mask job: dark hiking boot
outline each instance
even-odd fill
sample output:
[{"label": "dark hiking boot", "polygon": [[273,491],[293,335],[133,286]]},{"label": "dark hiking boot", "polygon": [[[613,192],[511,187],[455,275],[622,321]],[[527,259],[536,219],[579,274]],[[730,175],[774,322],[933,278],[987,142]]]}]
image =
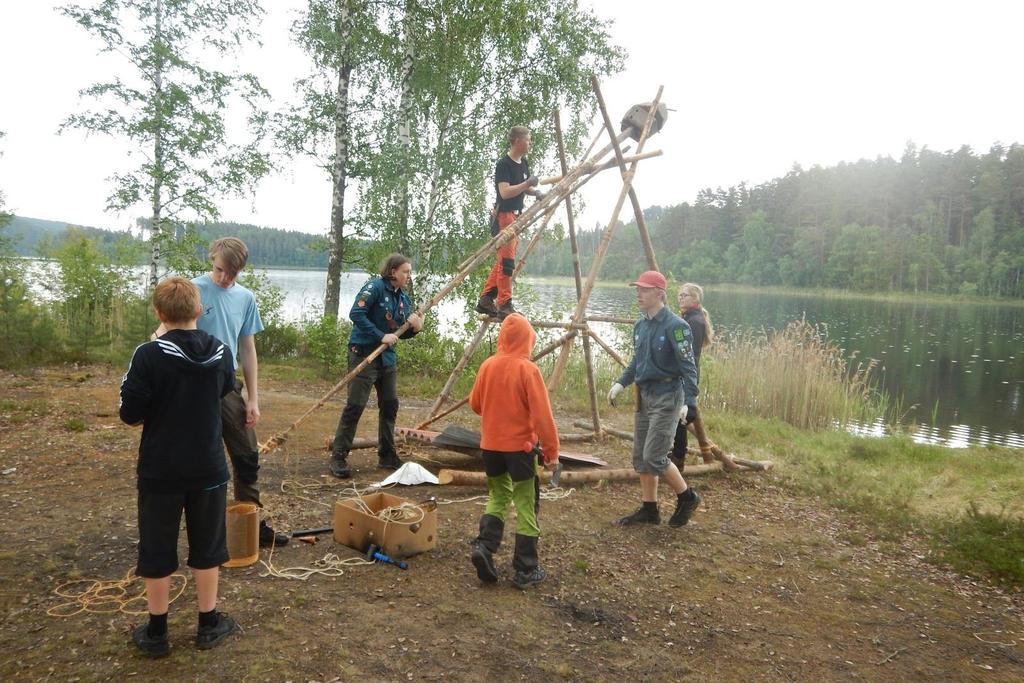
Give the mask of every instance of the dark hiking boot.
[{"label": "dark hiking boot", "polygon": [[518,588],[524,590],[537,584],[545,580],[547,576],[546,571],[539,566],[528,572],[517,571],[513,579],[513,584]]},{"label": "dark hiking boot", "polygon": [[510,298],[508,301],[498,306],[497,311],[497,316],[502,322],[507,316],[517,312],[513,305],[512,301]]},{"label": "dark hiking boot", "polygon": [[279,547],[287,545],[290,539],[287,535],[275,532],[273,528],[269,527],[265,521],[261,521],[259,529],[259,547],[269,547],[274,546]]},{"label": "dark hiking boot", "polygon": [[672,527],[679,527],[687,524],[693,513],[699,505],[701,501],[700,496],[692,488],[688,488],[686,491],[679,495],[676,509],[667,524]]},{"label": "dark hiking boot", "polygon": [[203,650],[214,648],[231,635],[240,631],[241,629],[233,618],[222,612],[217,612],[217,622],[211,626],[198,627],[196,638],[196,647]]},{"label": "dark hiking boot", "polygon": [[329,466],[331,474],[337,478],[346,479],[351,477],[351,470],[347,462],[347,454],[343,453],[333,453],[331,456]]},{"label": "dark hiking boot", "polygon": [[132,634],[132,642],[145,654],[151,658],[159,658],[167,656],[170,651],[170,647],[168,637],[166,632],[160,636],[150,636],[147,623],[135,628]]},{"label": "dark hiking boot", "polygon": [[403,462],[396,454],[390,454],[385,456],[379,456],[378,463],[378,469],[395,470],[402,466]]},{"label": "dark hiking boot", "polygon": [[642,506],[633,513],[617,520],[616,524],[622,526],[630,526],[642,524],[651,524],[655,525],[660,524],[660,515],[656,507],[652,509],[646,506]]},{"label": "dark hiking boot", "polygon": [[479,297],[474,309],[479,313],[493,317],[498,315],[498,309],[492,296],[484,295]]},{"label": "dark hiking boot", "polygon": [[472,541],[471,560],[476,569],[478,578],[483,582],[488,583],[494,583],[498,581],[498,576],[491,551],[486,548],[480,541]]}]

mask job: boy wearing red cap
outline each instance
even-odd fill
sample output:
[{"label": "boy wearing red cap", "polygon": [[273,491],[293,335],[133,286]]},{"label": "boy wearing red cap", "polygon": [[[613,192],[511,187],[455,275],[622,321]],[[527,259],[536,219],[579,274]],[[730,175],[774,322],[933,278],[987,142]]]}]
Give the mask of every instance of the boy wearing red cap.
[{"label": "boy wearing red cap", "polygon": [[676,508],[668,523],[673,528],[685,525],[700,502],[700,497],[686,483],[678,469],[667,457],[672,445],[676,425],[690,411],[696,411],[697,375],[693,352],[693,338],[689,325],[665,306],[667,283],[665,277],[657,271],[646,271],[631,286],[636,286],[637,302],[644,316],[634,326],[634,357],[619,379],[611,387],[607,397],[612,405],[624,387],[635,382],[639,391],[634,429],[633,466],[640,475],[642,504],[637,511],[617,521],[619,525],[660,524],[660,517],[657,505],[657,490],[659,478],[663,478],[678,496]]},{"label": "boy wearing red cap", "polygon": [[544,468],[554,472],[559,458],[559,439],[545,383],[538,367],[530,360],[537,333],[522,315],[513,313],[506,317],[499,332],[497,353],[482,363],[469,399],[470,405],[481,418],[481,446],[488,487],[488,502],[479,525],[479,535],[473,542],[471,558],[481,582],[494,583],[498,578],[492,556],[501,544],[506,511],[510,502],[515,504],[517,519],[513,565],[516,572],[513,581],[518,588],[526,588],[545,579],[547,573],[540,567],[537,549],[540,530],[537,519],[539,504],[539,482],[535,449],[542,446]]}]

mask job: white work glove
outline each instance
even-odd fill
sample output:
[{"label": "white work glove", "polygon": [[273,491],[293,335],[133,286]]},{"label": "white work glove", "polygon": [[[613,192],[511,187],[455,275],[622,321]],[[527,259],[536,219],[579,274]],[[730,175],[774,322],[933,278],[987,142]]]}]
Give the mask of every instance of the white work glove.
[{"label": "white work glove", "polygon": [[685,423],[686,418],[688,413],[688,406],[684,403],[682,406],[679,417],[679,421]]},{"label": "white work glove", "polygon": [[619,382],[615,382],[611,387],[607,395],[608,400],[611,406],[615,406],[615,400],[618,395],[624,388]]}]

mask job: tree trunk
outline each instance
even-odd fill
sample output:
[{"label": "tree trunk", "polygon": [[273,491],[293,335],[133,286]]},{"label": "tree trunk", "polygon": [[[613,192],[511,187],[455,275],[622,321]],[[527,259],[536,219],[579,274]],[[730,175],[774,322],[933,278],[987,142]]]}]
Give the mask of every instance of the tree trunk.
[{"label": "tree trunk", "polygon": [[[154,71],[154,99],[157,123],[154,138],[154,168],[152,193],[151,197],[152,215],[150,235],[151,251],[149,267],[149,288],[154,289],[158,283],[159,267],[162,251],[163,228],[162,223],[162,177],[164,162],[162,113],[163,115],[162,78],[164,64],[161,52],[157,50],[157,60]],[[155,41],[162,42],[162,19],[163,1],[158,0],[155,9]]]},{"label": "tree trunk", "polygon": [[329,241],[329,257],[323,316],[338,318],[340,302],[340,282],[344,253],[344,198],[347,180],[349,87],[352,69],[348,43],[351,37],[352,24],[347,0],[338,0],[338,14],[336,29],[344,46],[338,73],[337,99],[335,107],[335,150],[332,172],[333,189]]},{"label": "tree trunk", "polygon": [[[412,0],[406,0],[403,21],[403,34],[404,52],[400,76],[401,90],[398,115],[398,141],[400,146],[402,177],[400,178],[397,199],[398,209],[399,251],[412,259],[409,225],[410,204],[409,189],[412,181],[411,146],[412,112],[412,73],[414,65],[413,4]],[[406,286],[409,297],[414,298],[411,280]]]}]

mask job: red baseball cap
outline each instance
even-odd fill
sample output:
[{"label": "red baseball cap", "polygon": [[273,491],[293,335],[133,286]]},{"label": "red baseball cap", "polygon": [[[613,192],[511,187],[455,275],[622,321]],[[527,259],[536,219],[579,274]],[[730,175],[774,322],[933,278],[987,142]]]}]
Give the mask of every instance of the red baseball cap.
[{"label": "red baseball cap", "polygon": [[667,292],[667,280],[659,271],[646,271],[640,275],[638,279],[629,285],[648,288],[656,288]]}]

